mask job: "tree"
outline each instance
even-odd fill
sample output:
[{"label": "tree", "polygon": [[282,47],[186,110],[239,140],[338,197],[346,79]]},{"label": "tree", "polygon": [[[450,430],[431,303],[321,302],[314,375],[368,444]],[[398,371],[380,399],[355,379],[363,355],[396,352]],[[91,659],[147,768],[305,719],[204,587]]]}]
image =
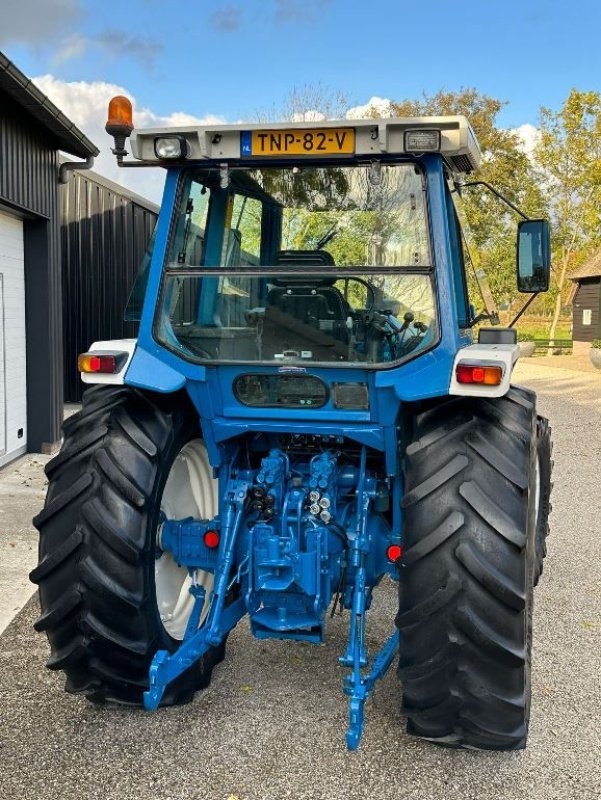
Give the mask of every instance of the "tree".
[{"label": "tree", "polygon": [[257,110],[254,115],[256,122],[318,122],[323,120],[344,118],[349,107],[349,101],[345,92],[318,84],[306,84],[300,87],[294,87],[287,95],[282,104],[274,104],[269,108]]},{"label": "tree", "polygon": [[[533,216],[546,216],[546,205],[535,166],[525,151],[518,133],[500,127],[497,120],[505,102],[480,93],[472,87],[455,92],[441,91],[434,95],[392,102],[388,113],[398,116],[447,115],[464,114],[469,120],[479,141],[483,155],[483,163],[477,177],[492,184],[517,205]],[[485,190],[466,189],[458,205],[472,249],[475,266],[487,274],[492,290],[498,298],[513,300],[516,296],[515,259],[516,216]],[[281,108],[258,114],[260,120],[318,120],[345,117],[349,105],[344,94],[316,85],[293,90]],[[351,231],[338,239],[338,245],[348,251]],[[368,115],[375,119],[387,112],[373,106]]]},{"label": "tree", "polygon": [[554,337],[562,306],[562,297],[568,269],[579,254],[598,244],[601,239],[601,96],[598,92],[581,92],[573,89],[559,112],[554,112],[544,106],[541,110],[541,136],[535,151],[535,157],[542,171],[544,186],[548,197],[553,228],[554,253],[560,262],[556,270],[557,295],[549,339]]},{"label": "tree", "polygon": [[[535,166],[525,151],[521,139],[516,132],[501,128],[497,117],[506,103],[479,92],[474,88],[466,88],[456,92],[441,91],[433,95],[425,95],[419,100],[406,100],[392,103],[392,114],[400,116],[444,115],[465,114],[474,130],[482,151],[482,165],[476,177],[491,184],[527,213],[536,216],[545,216],[546,205]],[[516,217],[487,191],[478,189],[465,189],[462,196],[461,206],[476,268],[484,269],[496,298],[512,299],[516,297],[515,250]]]}]

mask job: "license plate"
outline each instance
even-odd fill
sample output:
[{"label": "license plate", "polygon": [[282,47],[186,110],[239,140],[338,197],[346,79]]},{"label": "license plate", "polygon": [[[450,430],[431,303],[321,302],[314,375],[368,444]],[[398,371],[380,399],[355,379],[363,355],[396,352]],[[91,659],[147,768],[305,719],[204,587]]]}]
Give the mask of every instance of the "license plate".
[{"label": "license plate", "polygon": [[281,130],[262,130],[244,131],[241,135],[241,156],[264,157],[293,156],[348,155],[355,153],[355,130],[351,128],[323,128],[325,129]]}]

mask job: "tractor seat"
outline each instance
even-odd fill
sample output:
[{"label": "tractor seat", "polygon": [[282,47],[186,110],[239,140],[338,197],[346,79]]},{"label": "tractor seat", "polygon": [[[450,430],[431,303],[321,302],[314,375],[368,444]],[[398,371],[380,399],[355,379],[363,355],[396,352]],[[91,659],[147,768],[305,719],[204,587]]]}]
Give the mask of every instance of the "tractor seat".
[{"label": "tractor seat", "polygon": [[[332,321],[346,321],[349,311],[348,307],[341,293],[334,285],[338,275],[297,273],[279,276],[271,279],[273,287],[268,294],[267,303],[303,322]],[[325,266],[335,266],[332,255],[324,251],[284,250],[277,253],[273,263],[277,266],[302,267]]]},{"label": "tractor seat", "polygon": [[268,292],[267,305],[274,307],[302,322],[319,326],[319,321],[331,319],[341,319],[330,312],[327,300],[322,288],[318,290],[311,287],[304,286],[295,288],[275,287]]}]

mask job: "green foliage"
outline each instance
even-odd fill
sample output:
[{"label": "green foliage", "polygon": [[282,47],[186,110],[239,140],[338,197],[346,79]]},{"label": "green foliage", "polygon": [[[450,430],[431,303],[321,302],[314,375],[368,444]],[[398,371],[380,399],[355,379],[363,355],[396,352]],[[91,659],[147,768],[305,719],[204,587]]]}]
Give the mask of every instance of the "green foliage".
[{"label": "green foliage", "polygon": [[[392,103],[391,114],[401,116],[463,114],[469,119],[482,149],[483,163],[475,178],[489,182],[531,216],[551,218],[554,267],[550,291],[536,299],[528,313],[541,314],[555,312],[546,330],[541,329],[540,338],[546,338],[554,332],[557,338],[567,338],[570,332],[560,333],[562,309],[568,301],[566,276],[601,244],[601,93],[573,89],[560,110],[541,108],[540,137],[533,153],[527,154],[518,133],[500,127],[499,116],[506,103],[472,88],[455,91],[447,91]],[[506,302],[512,311],[520,307],[515,278],[515,252],[516,216],[482,188],[465,188],[460,198],[454,195],[476,269],[485,270],[497,303]],[[278,109],[277,118],[315,120],[344,117],[349,104],[342,93],[318,87],[304,87],[291,93],[284,109]],[[355,229],[341,230],[327,247],[338,263],[356,263],[369,235],[370,221],[357,216],[354,222]],[[480,310],[481,306],[472,272],[467,268],[471,300]],[[316,242],[326,231],[327,215],[321,215],[320,226],[310,233]],[[377,109],[371,109],[370,116],[377,118]]]},{"label": "green foliage", "polygon": [[518,330],[517,334],[517,338],[518,342],[526,342],[533,341],[535,337],[529,332]]},{"label": "green foliage", "polygon": [[[467,117],[475,132],[482,150],[483,161],[476,178],[490,183],[516,205],[532,216],[545,216],[546,202],[540,188],[540,181],[532,161],[524,151],[519,135],[498,126],[498,116],[505,103],[468,87],[457,92],[441,91],[431,96],[425,95],[421,100],[406,100],[393,104],[393,111],[400,116],[463,114]],[[516,297],[515,256],[516,216],[488,192],[480,188],[465,188],[460,199],[455,196],[463,227],[475,266],[484,270],[488,278],[495,299],[512,301]],[[476,290],[470,277],[471,289]],[[480,299],[474,296],[472,300],[476,303]]]},{"label": "green foliage", "polygon": [[331,254],[338,266],[385,265],[429,265],[427,226],[420,178],[409,165],[397,167],[383,166],[375,179],[369,166],[355,166],[351,169],[310,165],[292,170],[270,169],[254,170],[250,177],[282,207],[282,245],[283,249],[302,250],[322,248]]},{"label": "green foliage", "polygon": [[550,210],[553,222],[553,238],[556,251],[574,252],[601,239],[601,218],[599,212],[601,205],[601,95],[597,92],[580,92],[573,89],[560,110],[555,112],[543,107],[541,111],[541,136],[535,151],[535,157],[540,166],[543,185],[550,199]]},{"label": "green foliage", "polygon": [[556,113],[545,107],[541,109],[541,131],[540,140],[535,150],[535,157],[541,168],[542,186],[550,200],[550,211],[553,227],[555,267],[554,272],[555,309],[549,335],[554,336],[562,305],[566,300],[568,271],[574,268],[580,257],[597,246],[601,240],[601,217],[598,212],[601,207],[601,95],[596,92],[581,92],[573,89],[561,109]]},{"label": "green foliage", "polygon": [[595,349],[601,349],[601,339],[597,339],[592,341],[591,347]]}]

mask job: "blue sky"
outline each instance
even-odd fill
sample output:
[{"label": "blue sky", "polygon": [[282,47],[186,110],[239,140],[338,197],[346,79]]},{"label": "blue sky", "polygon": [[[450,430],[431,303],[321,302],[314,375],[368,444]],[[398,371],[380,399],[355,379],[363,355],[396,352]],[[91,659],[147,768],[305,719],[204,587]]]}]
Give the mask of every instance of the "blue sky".
[{"label": "blue sky", "polygon": [[[426,0],[422,2],[323,0],[206,0],[168,3],[151,0],[100,3],[39,1],[37,15],[48,15],[39,40],[34,31],[27,42],[27,29],[11,38],[10,23],[3,20],[3,48],[30,76],[48,72],[67,81],[104,81],[124,85],[144,104],[165,115],[177,109],[199,116],[209,113],[235,119],[282,101],[291,86],[317,82],[346,92],[353,104],[363,103],[373,95],[395,98],[413,97],[424,91],[472,85],[509,102],[502,122],[509,126],[536,121],[540,103],[558,107],[571,87],[599,89],[600,69],[601,4],[592,0],[479,0]],[[15,10],[31,3],[15,2]],[[55,14],[65,9],[64,18]]]},{"label": "blue sky", "polygon": [[[151,110],[153,121],[180,112],[200,118],[211,114],[233,122],[283,104],[292,87],[320,83],[324,88],[344,91],[351,105],[364,105],[372,96],[399,99],[469,86],[508,102],[499,122],[508,128],[537,122],[540,104],[558,109],[572,87],[600,90],[601,4],[596,0],[462,0],[373,0],[202,0],[167,3],[163,0],[131,0],[124,2],[77,0],[16,0],[2,17],[0,47],[28,76],[53,76],[41,87],[103,148],[100,117],[93,123],[91,110],[83,110],[84,94],[102,94],[97,82],[119,86],[135,97],[137,106]],[[77,97],[69,87],[76,81],[79,85]]]}]

